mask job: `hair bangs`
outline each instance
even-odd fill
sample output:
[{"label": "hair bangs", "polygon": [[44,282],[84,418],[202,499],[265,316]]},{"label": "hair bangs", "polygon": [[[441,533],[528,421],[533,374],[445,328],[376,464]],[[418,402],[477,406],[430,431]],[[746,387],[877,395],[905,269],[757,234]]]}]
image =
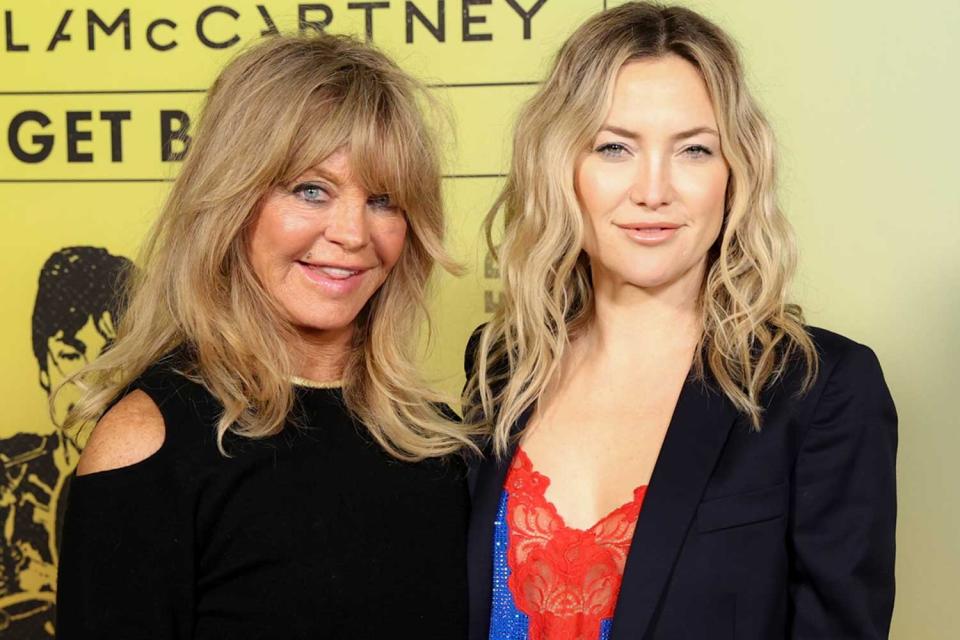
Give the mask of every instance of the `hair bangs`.
[{"label": "hair bangs", "polygon": [[312,168],[317,166],[337,151],[349,145],[353,121],[344,105],[331,96],[319,96],[315,94],[307,99],[312,103],[303,106],[299,111],[300,124],[295,129],[295,137],[288,146],[290,150],[283,170],[278,173],[280,181],[286,183],[291,182]]},{"label": "hair bangs", "polygon": [[438,407],[442,399],[421,379],[413,360],[418,330],[426,313],[426,282],[434,265],[455,265],[443,248],[443,211],[436,145],[417,102],[423,88],[383,54],[357,38],[321,33],[265,37],[234,58],[220,74],[204,105],[189,153],[160,215],[141,250],[142,273],[129,284],[130,303],[113,346],[71,379],[86,390],[67,416],[64,429],[95,422],[144,370],[173,353],[183,353],[182,372],[203,384],[223,407],[214,429],[222,452],[227,433],[250,438],[268,437],[286,427],[295,404],[291,377],[301,350],[270,296],[264,294],[248,258],[244,229],[260,210],[257,204],[272,188],[287,185],[340,150],[347,150],[360,184],[373,195],[388,194],[398,207],[417,209],[410,224],[413,250],[407,250],[366,309],[357,317],[356,348],[349,350],[343,376],[344,404],[388,454],[405,461],[447,455],[466,447],[476,450],[470,429],[452,423]]},{"label": "hair bangs", "polygon": [[432,156],[422,142],[423,126],[418,114],[405,112],[403,104],[410,100],[376,78],[355,78],[353,83],[339,91],[327,87],[310,95],[310,103],[300,109],[300,123],[283,171],[279,172],[282,181],[290,182],[341,149],[347,151],[355,179],[370,195],[388,195],[393,205],[405,211],[415,210],[422,190],[439,179]]},{"label": "hair bangs", "polygon": [[393,113],[381,119],[368,114],[368,122],[356,118],[349,146],[350,156],[355,177],[369,193],[389,196],[393,205],[406,212],[415,211],[418,207],[418,187],[438,179],[432,167],[422,164],[423,154],[415,156],[418,151],[404,136],[397,114]]}]

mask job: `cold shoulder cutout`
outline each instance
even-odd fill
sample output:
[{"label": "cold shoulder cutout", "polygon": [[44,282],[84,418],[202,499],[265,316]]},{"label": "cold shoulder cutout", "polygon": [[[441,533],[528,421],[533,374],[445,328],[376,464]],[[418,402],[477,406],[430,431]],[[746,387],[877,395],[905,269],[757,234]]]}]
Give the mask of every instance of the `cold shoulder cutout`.
[{"label": "cold shoulder cutout", "polygon": [[222,440],[225,453],[218,447],[216,426],[224,408],[202,384],[184,373],[190,369],[171,357],[145,370],[100,421],[88,446],[86,468],[71,484],[61,539],[56,630],[58,640],[174,640],[264,639],[321,640],[326,638],[465,637],[467,605],[465,545],[469,503],[464,464],[457,456],[412,463],[397,461],[381,449],[346,407],[341,390],[295,386],[295,414],[279,434],[252,440],[227,432]]},{"label": "cold shoulder cutout", "polygon": [[143,390],[135,389],[109,409],[98,422],[85,446],[77,467],[77,476],[80,477],[96,473],[128,467],[145,460],[156,453],[163,445],[165,438],[165,426],[163,416],[154,401]]}]

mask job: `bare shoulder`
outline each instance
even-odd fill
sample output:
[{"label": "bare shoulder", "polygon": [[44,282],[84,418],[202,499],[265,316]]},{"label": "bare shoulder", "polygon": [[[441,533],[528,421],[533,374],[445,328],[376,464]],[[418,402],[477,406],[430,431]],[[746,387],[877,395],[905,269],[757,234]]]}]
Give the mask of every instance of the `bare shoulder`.
[{"label": "bare shoulder", "polygon": [[134,390],[119,401],[99,420],[84,449],[77,467],[78,476],[131,466],[148,458],[159,450],[165,440],[165,426],[162,414],[151,398],[142,390]]}]

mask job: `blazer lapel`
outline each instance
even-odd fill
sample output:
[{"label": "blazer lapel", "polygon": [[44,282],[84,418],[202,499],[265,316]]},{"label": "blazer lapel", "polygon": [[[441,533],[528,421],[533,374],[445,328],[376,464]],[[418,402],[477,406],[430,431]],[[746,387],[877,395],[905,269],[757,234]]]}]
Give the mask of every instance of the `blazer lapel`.
[{"label": "blazer lapel", "polygon": [[688,380],[682,389],[655,466],[637,523],[626,564],[611,631],[611,640],[636,640],[644,637],[653,619],[693,517],[737,414],[732,404],[723,396],[709,389],[702,383]]},{"label": "blazer lapel", "polygon": [[[497,459],[491,454],[471,469],[469,479],[472,500],[471,517],[468,534],[469,636],[469,640],[488,640],[491,609],[493,560],[492,554],[494,523],[507,473],[513,459],[517,444],[515,439],[511,439],[509,450],[504,457]],[[523,413],[512,430],[515,434],[523,428],[532,413],[531,407]]]}]

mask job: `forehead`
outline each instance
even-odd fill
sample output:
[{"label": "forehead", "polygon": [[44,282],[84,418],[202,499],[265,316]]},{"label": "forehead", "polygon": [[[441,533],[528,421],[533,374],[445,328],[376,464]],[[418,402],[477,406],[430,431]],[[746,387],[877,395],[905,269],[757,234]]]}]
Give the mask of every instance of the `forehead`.
[{"label": "forehead", "polygon": [[422,160],[411,157],[413,151],[406,146],[399,131],[381,122],[370,122],[355,116],[334,118],[335,122],[322,122],[308,133],[309,140],[296,150],[288,164],[289,169],[283,173],[283,181],[322,176],[344,185],[358,186],[369,193],[389,194],[397,205],[408,210],[413,204],[408,185],[417,183],[424,169]]},{"label": "forehead", "polygon": [[349,151],[341,146],[328,156],[305,170],[304,174],[308,175],[315,174],[323,174],[343,182],[351,181],[353,178],[353,169]]},{"label": "forehead", "polygon": [[672,54],[667,56],[630,61],[619,70],[614,86],[611,107],[606,124],[612,124],[648,134],[661,130],[666,133],[704,126],[716,127],[716,118],[706,85],[700,73],[692,64],[680,57]]}]

